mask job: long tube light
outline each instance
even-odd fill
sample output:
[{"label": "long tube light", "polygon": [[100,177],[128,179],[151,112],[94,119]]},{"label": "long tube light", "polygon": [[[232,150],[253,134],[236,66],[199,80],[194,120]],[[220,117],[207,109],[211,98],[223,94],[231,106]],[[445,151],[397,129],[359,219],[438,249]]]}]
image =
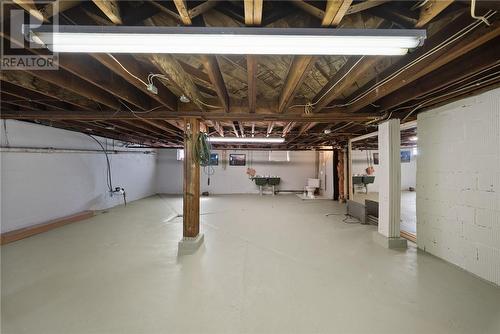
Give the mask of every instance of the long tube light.
[{"label": "long tube light", "polygon": [[274,144],[283,143],[285,140],[285,138],[260,138],[252,137],[248,138],[244,137],[209,137],[208,140],[211,143],[247,143],[270,144]]},{"label": "long tube light", "polygon": [[44,45],[54,52],[115,53],[158,53],[181,54],[247,54],[318,55],[404,55],[411,49],[422,45],[426,37],[426,30],[410,29],[337,29],[315,28],[260,28],[166,27],[114,26],[47,26],[35,27],[25,26],[24,30],[32,41]]}]

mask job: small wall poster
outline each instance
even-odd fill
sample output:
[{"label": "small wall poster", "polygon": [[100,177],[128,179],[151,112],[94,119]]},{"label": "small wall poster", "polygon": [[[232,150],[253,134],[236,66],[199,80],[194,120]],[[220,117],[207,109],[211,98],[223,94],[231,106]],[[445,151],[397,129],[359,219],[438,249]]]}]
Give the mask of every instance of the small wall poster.
[{"label": "small wall poster", "polygon": [[232,166],[245,166],[246,164],[246,154],[230,154],[229,157],[229,165]]}]

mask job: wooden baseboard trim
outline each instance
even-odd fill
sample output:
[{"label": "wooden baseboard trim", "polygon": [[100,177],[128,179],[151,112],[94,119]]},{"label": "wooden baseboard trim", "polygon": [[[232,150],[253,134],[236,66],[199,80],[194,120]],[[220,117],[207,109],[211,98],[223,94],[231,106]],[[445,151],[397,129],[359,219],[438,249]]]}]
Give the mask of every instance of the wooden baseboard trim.
[{"label": "wooden baseboard trim", "polygon": [[94,215],[94,211],[85,211],[61,218],[60,218],[43,223],[7,232],[0,235],[0,244],[3,245],[32,236],[38,234],[69,224],[83,220],[91,217]]},{"label": "wooden baseboard trim", "polygon": [[400,235],[401,237],[406,239],[415,243],[417,242],[416,235],[405,231],[400,231]]}]

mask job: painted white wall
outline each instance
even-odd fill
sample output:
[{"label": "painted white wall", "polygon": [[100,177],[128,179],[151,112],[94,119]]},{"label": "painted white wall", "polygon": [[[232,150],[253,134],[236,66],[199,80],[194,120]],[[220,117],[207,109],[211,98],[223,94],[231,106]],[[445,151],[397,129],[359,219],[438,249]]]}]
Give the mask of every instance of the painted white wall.
[{"label": "painted white wall", "polygon": [[[208,177],[202,167],[201,176],[201,191],[207,191],[214,194],[258,193],[258,188],[246,173],[248,167],[254,168],[259,175],[267,175],[280,176],[281,180],[280,189],[287,190],[303,190],[308,178],[316,177],[315,164],[315,152],[311,151],[290,151],[290,162],[285,162],[269,161],[269,152],[265,151],[239,151],[226,150],[226,161],[230,154],[246,154],[247,166],[231,166],[223,161],[223,151],[213,151],[219,154],[219,165],[214,167],[214,174],[210,176],[210,185],[208,185]],[[178,194],[182,193],[182,187],[183,165],[182,161],[176,161],[176,149],[159,149],[158,168],[158,185],[157,189],[158,193]]]},{"label": "painted white wall", "polygon": [[[108,208],[122,203],[122,197],[109,197],[106,182],[106,165],[104,153],[23,153],[1,152],[1,232],[12,230],[44,222],[86,210],[96,210]],[[89,137],[83,134],[20,121],[7,121],[7,138],[2,124],[1,146],[6,146],[6,137],[11,147],[28,147],[72,149],[87,149],[100,150],[98,144]],[[156,160],[156,150],[153,154],[130,153],[109,155],[112,168],[113,185],[125,188],[128,200],[131,201],[155,194]],[[126,150],[121,143],[115,141],[115,150]],[[113,142],[109,138],[107,144],[109,149]],[[105,145],[106,139],[98,138]]]},{"label": "painted white wall", "polygon": [[[416,188],[417,162],[416,164],[417,157],[412,154],[411,159],[409,163],[401,163],[401,190],[408,190],[409,186],[410,187]],[[367,150],[352,150],[352,164],[353,174],[366,174],[367,162]],[[376,176],[374,183],[368,185],[368,192],[379,192],[379,181]],[[374,175],[377,176],[377,174],[380,170],[380,165],[373,165],[375,170]],[[378,150],[369,150],[370,157],[373,157],[373,153],[378,153]],[[401,150],[413,150],[409,148],[405,148]]]},{"label": "painted white wall", "polygon": [[417,184],[417,235],[418,247],[427,251],[500,286],[500,89],[495,89],[477,96],[464,99],[418,115],[419,137],[419,144]]}]

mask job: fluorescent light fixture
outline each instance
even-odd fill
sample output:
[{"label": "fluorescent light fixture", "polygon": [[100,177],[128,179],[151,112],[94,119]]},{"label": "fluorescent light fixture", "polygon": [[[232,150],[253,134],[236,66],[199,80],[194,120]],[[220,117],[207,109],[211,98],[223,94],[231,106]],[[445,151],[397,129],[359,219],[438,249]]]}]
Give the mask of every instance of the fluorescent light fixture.
[{"label": "fluorescent light fixture", "polygon": [[230,137],[209,137],[208,140],[211,143],[245,143],[268,144],[275,144],[282,143],[286,140],[283,138],[255,138],[257,137],[250,138],[244,137],[246,138]]},{"label": "fluorescent light fixture", "polygon": [[30,40],[44,45],[54,52],[115,53],[217,54],[318,55],[405,55],[408,50],[422,45],[426,37],[426,31],[415,29],[340,29],[318,28],[266,28],[234,27],[229,28],[197,27],[87,26],[43,26],[37,27],[23,26],[25,33],[29,34]]}]

